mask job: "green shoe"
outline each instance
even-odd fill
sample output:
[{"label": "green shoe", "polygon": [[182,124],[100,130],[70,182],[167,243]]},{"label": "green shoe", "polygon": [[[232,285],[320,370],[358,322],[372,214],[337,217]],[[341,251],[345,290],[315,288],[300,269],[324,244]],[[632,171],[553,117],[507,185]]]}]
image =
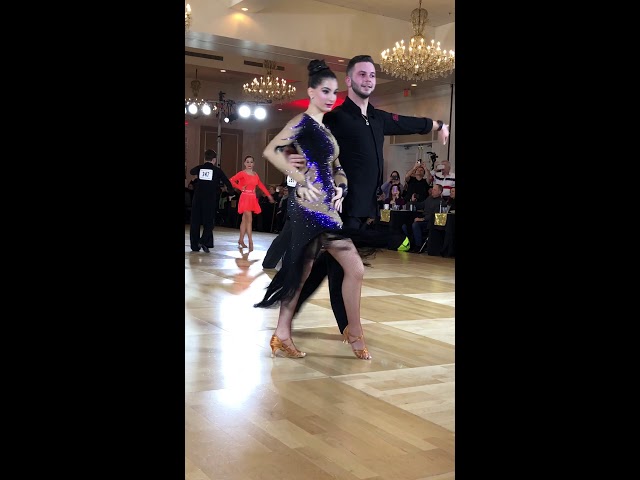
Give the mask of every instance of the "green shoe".
[{"label": "green shoe", "polygon": [[406,252],[410,250],[410,242],[408,237],[405,237],[404,241],[402,243],[397,249],[397,251],[402,251]]}]

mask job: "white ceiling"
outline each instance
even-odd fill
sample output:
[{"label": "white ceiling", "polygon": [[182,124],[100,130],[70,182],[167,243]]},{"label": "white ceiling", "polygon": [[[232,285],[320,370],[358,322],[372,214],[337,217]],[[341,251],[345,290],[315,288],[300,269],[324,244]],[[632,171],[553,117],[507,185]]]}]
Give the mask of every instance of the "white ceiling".
[{"label": "white ceiling", "polygon": [[[284,70],[280,76],[291,81],[306,79],[306,66],[311,58],[323,58],[336,73],[344,72],[348,58],[341,59],[319,52],[310,52],[294,50],[271,45],[256,44],[237,39],[203,34],[189,31],[185,36],[185,79],[187,86],[196,76],[204,84],[208,82],[225,92],[233,92],[244,84],[265,73],[264,68],[244,65],[245,60],[261,63],[266,59],[275,60]],[[325,3],[397,19],[410,21],[411,10],[418,8],[418,0],[332,0],[314,0],[320,4]],[[435,27],[455,21],[454,0],[423,0],[422,5],[429,13],[427,25]],[[384,95],[401,92],[410,86],[410,82],[396,79],[379,71],[377,88],[372,100]],[[264,8],[274,0],[239,0],[232,8],[237,9],[248,5],[252,10]],[[419,88],[424,90],[434,86],[455,83],[455,72],[447,78],[420,82]],[[197,55],[218,55],[224,57],[226,72],[222,73],[219,62],[203,58]],[[298,98],[306,98],[306,88],[298,92]],[[285,105],[279,105],[286,110],[293,107]]]},{"label": "white ceiling", "polygon": [[[397,19],[409,21],[412,10],[419,7],[419,0],[315,0],[319,2],[325,3]],[[437,27],[449,23],[455,22],[455,0],[422,0],[422,8],[427,9],[428,15],[427,24],[433,27]]]}]

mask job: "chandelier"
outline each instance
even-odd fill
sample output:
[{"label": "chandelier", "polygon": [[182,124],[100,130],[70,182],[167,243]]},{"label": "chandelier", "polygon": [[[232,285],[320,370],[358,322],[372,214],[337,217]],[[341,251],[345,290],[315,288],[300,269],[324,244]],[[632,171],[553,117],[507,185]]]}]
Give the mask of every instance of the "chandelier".
[{"label": "chandelier", "polygon": [[438,77],[443,77],[451,73],[455,66],[454,50],[441,50],[439,41],[435,46],[433,38],[430,45],[425,45],[425,40],[422,34],[427,22],[428,13],[426,9],[421,8],[422,0],[419,0],[419,7],[411,12],[411,22],[414,34],[411,38],[408,53],[403,40],[395,45],[391,53],[389,49],[382,51],[381,70],[395,77],[410,81],[426,80]]},{"label": "chandelier", "polygon": [[191,12],[191,8],[189,4],[187,4],[185,10],[185,33],[189,31],[191,24],[191,16],[192,16]]},{"label": "chandelier", "polygon": [[185,114],[196,116],[200,113],[209,116],[213,111],[217,110],[217,106],[212,102],[199,98],[199,92],[201,87],[201,83],[197,78],[197,68],[196,71],[196,78],[192,80],[190,85],[193,93],[193,98],[185,98]]},{"label": "chandelier", "polygon": [[261,76],[260,79],[254,78],[252,82],[243,85],[244,93],[252,98],[255,102],[265,102],[269,103],[291,99],[295,93],[296,88],[287,84],[287,80],[272,76],[272,72],[276,67],[276,62],[267,60],[263,64],[266,71],[266,77]]}]

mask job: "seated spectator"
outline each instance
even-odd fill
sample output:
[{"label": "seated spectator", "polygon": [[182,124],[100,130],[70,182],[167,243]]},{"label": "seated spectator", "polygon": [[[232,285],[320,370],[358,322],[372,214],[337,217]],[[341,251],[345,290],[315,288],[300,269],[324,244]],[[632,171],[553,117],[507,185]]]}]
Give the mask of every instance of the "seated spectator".
[{"label": "seated spectator", "polygon": [[280,187],[277,187],[273,185],[268,185],[268,190],[271,194],[276,204],[278,203],[281,195],[280,191]]},{"label": "seated spectator", "polygon": [[450,194],[448,198],[447,199],[447,206],[449,207],[449,211],[451,212],[455,212],[455,193],[456,187],[451,187],[450,190]]},{"label": "seated spectator", "polygon": [[288,186],[284,186],[279,188],[282,195],[278,204],[276,215],[275,230],[275,234],[283,229],[284,225],[288,218],[287,214],[288,196]]},{"label": "seated spectator", "polygon": [[[429,230],[433,226],[434,214],[440,212],[441,208],[444,203],[442,197],[442,186],[436,183],[432,189],[432,194],[423,202],[418,202],[416,206],[418,210],[423,210],[423,215],[415,218],[411,228],[412,228],[413,241],[411,251],[421,253],[425,246]],[[409,234],[406,225],[402,225],[403,232],[409,237]]]},{"label": "seated spectator", "polygon": [[[382,193],[378,197],[378,203],[390,203],[386,200],[391,196],[391,187],[394,185],[398,185],[401,196],[402,196],[405,188],[405,185],[400,181],[400,177],[399,172],[395,170],[391,172],[390,178],[387,182],[383,183],[380,189]],[[382,205],[379,206],[382,208]]]},{"label": "seated spectator", "polygon": [[220,185],[220,192],[218,196],[219,200],[218,205],[216,212],[216,216],[215,225],[222,225],[226,226],[230,224],[229,220],[230,200],[234,196],[230,196],[226,185]]},{"label": "seated spectator", "polygon": [[389,204],[391,209],[401,209],[407,203],[401,196],[400,185],[397,184],[392,186],[390,192],[390,196],[385,199],[384,203]]},{"label": "seated spectator", "polygon": [[199,180],[197,176],[194,176],[190,181],[188,185],[189,190],[192,192],[192,199],[193,197],[193,192],[194,192],[197,185],[197,183]]}]

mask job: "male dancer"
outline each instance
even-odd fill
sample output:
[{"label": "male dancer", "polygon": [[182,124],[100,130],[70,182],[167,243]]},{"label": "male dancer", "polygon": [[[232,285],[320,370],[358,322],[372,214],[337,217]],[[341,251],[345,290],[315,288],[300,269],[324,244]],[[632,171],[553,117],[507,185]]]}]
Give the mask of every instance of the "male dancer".
[{"label": "male dancer", "polygon": [[[349,182],[348,191],[343,203],[341,216],[344,228],[366,228],[368,218],[377,218],[377,192],[383,181],[383,145],[385,135],[427,134],[435,128],[441,141],[445,144],[449,135],[448,126],[439,120],[435,121],[429,118],[404,116],[377,109],[369,104],[369,97],[376,87],[376,76],[374,60],[368,55],[358,55],[350,60],[347,66],[345,81],[348,89],[348,95],[344,103],[324,115],[323,122],[330,130],[336,139],[340,150],[340,161]],[[314,292],[328,273],[331,305],[341,333],[348,324],[342,296],[342,287],[343,271],[334,259],[325,252],[317,260],[326,264],[326,270],[317,265],[305,283],[298,302],[298,307]],[[287,157],[292,167],[301,168],[306,165],[305,157],[298,154],[291,154]]]},{"label": "male dancer", "polygon": [[[262,267],[268,269],[277,269],[291,241],[292,234],[291,223],[288,219],[288,213],[284,213],[287,217],[284,221],[283,227],[278,234],[273,240],[263,260]],[[292,204],[294,201],[293,194],[293,189],[296,185],[296,181],[288,175],[286,182],[291,191],[288,196],[284,201],[288,202],[286,212],[289,212],[293,209]]]},{"label": "male dancer", "polygon": [[[202,248],[207,254],[214,246],[213,232],[216,209],[218,205],[219,182],[224,182],[227,186],[229,192],[234,192],[233,186],[226,175],[219,167],[215,166],[217,155],[213,149],[207,149],[204,154],[205,162],[192,168],[189,173],[198,177],[194,193],[192,206],[190,228],[190,245],[192,251],[197,252]],[[202,235],[200,230],[202,225]],[[233,198],[232,194],[229,198]]]}]

